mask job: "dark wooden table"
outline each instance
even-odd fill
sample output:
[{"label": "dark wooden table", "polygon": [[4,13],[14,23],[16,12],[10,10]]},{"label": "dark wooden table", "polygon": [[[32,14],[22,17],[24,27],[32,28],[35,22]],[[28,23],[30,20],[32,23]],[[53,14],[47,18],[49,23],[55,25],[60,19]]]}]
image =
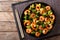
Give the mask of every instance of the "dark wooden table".
[{"label": "dark wooden table", "polygon": [[[0,0],[0,40],[19,40],[18,32],[16,27],[15,20],[14,20],[13,12],[12,11],[11,5],[12,3],[15,3],[20,1],[24,1],[24,0]],[[48,38],[44,40],[60,40],[60,35],[59,36],[55,36],[55,37]],[[53,2],[56,2],[57,4],[56,5],[58,5],[55,7],[60,8],[60,0],[54,0]],[[59,10],[57,10],[58,12]],[[48,0],[47,1],[48,1]],[[58,7],[57,6],[58,6]]]}]

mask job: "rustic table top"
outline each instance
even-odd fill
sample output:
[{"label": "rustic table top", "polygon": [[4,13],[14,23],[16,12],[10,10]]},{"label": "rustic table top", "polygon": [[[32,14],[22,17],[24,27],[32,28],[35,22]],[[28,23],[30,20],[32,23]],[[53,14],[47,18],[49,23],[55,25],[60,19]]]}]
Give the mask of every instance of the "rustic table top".
[{"label": "rustic table top", "polygon": [[[23,0],[0,0],[0,40],[19,40],[18,32],[16,27],[15,20],[14,20],[14,16],[13,16],[12,8],[11,5],[12,3],[15,3]],[[60,40],[60,35],[59,36],[52,37],[44,40]],[[24,0],[23,1],[24,1]]]}]

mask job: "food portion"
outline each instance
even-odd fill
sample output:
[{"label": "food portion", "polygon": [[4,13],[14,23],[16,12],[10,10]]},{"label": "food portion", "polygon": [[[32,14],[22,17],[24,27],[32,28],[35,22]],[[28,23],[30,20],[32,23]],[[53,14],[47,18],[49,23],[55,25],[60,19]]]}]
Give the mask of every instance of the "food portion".
[{"label": "food portion", "polygon": [[33,3],[35,4],[31,4],[28,8],[25,9],[23,18],[23,22],[24,26],[26,29],[26,33],[34,35],[37,37],[39,37],[39,36],[47,34],[53,27],[54,19],[55,21],[55,16],[50,6],[47,6],[43,4],[39,3]]}]

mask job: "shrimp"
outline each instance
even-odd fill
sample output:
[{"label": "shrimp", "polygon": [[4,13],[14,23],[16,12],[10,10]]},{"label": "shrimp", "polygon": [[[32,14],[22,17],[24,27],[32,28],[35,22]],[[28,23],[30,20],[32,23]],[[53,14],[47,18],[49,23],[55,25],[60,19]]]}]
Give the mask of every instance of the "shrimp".
[{"label": "shrimp", "polygon": [[30,10],[25,10],[24,13],[26,16],[29,12],[30,14]]},{"label": "shrimp", "polygon": [[46,24],[50,24],[50,20],[51,22],[50,18],[47,18],[46,16],[44,24],[45,23]]},{"label": "shrimp", "polygon": [[49,21],[52,23],[49,24],[53,24],[55,22],[53,20]]},{"label": "shrimp", "polygon": [[35,14],[33,13],[29,16],[32,18],[36,17],[35,16]]},{"label": "shrimp", "polygon": [[41,33],[46,34],[48,33],[48,29],[46,28],[42,30],[44,31]]},{"label": "shrimp", "polygon": [[46,13],[45,12],[44,8],[40,8],[40,14]]},{"label": "shrimp", "polygon": [[40,16],[39,19],[40,21],[44,21],[45,18],[42,16]]},{"label": "shrimp", "polygon": [[55,20],[55,16],[53,14],[49,16],[52,17],[52,20]]},{"label": "shrimp", "polygon": [[33,30],[37,30],[36,25],[36,23],[32,22],[31,26]]},{"label": "shrimp", "polygon": [[45,21],[47,22],[49,20],[46,16]]},{"label": "shrimp", "polygon": [[46,16],[45,21],[46,23],[50,23],[50,18],[47,18]]},{"label": "shrimp", "polygon": [[36,32],[35,35],[36,37],[40,37],[38,36],[42,35],[38,32]]},{"label": "shrimp", "polygon": [[49,24],[49,25],[45,27],[50,30],[53,28],[52,24]]},{"label": "shrimp", "polygon": [[40,30],[43,30],[44,28],[43,29],[41,24],[39,27]]},{"label": "shrimp", "polygon": [[32,29],[26,29],[26,31],[29,35],[32,31]]},{"label": "shrimp", "polygon": [[48,11],[52,8],[50,6],[46,6],[46,10]]},{"label": "shrimp", "polygon": [[30,25],[31,24],[30,20],[25,20],[24,25],[25,26],[26,25]]},{"label": "shrimp", "polygon": [[35,24],[37,20],[37,18],[34,18],[33,21]]},{"label": "shrimp", "polygon": [[40,5],[38,4],[36,4],[36,10],[39,11],[40,9]]}]

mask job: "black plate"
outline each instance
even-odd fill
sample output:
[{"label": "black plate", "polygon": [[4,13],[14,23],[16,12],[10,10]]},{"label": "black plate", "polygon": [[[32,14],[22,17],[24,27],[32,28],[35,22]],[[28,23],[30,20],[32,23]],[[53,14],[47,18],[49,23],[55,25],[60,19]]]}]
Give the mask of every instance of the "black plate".
[{"label": "black plate", "polygon": [[[24,11],[29,8],[31,4],[39,4],[40,3],[45,6],[50,6],[50,5],[47,4],[42,2],[35,2],[30,4],[29,4],[23,11],[22,15],[20,19],[21,19],[21,24],[23,28],[23,29],[26,33],[25,29],[26,30],[25,26],[23,26],[23,23]],[[44,35],[43,34],[38,38],[40,38],[47,35],[52,31],[51,29],[48,33],[48,34]],[[54,10],[53,10],[51,6],[51,9],[52,10],[54,15],[55,15]],[[36,38],[35,35],[31,35],[30,33],[30,36],[32,36]],[[55,22],[55,20],[53,25],[54,26]],[[55,16],[55,17],[56,17],[57,16]],[[53,28],[54,28],[55,27],[53,27]],[[29,34],[28,33],[28,35],[29,35]]]},{"label": "black plate", "polygon": [[[22,17],[22,14],[25,8],[26,8],[28,5],[30,5],[31,3],[40,2],[40,3],[43,3],[51,6],[54,11],[54,13],[56,17],[56,19],[54,24],[54,27],[51,32],[46,35],[40,37],[42,37],[37,38],[33,36],[28,35],[26,32],[24,31],[24,34],[25,34],[25,38],[26,40],[32,40],[33,39],[33,40],[42,39],[42,38],[48,38],[48,37],[55,36],[55,35],[59,35],[60,34],[60,27],[59,27],[60,26],[60,18],[59,17],[60,17],[60,15],[59,14],[60,12],[59,12],[59,9],[57,9],[57,6],[56,6],[57,4],[54,3],[52,0],[49,0],[47,1],[47,0],[43,0],[43,1],[42,0],[39,0],[39,1],[25,1],[25,2],[22,2],[20,3],[21,2],[11,5],[13,6],[13,12],[15,13],[14,10],[17,9],[19,13],[20,20],[23,20],[21,18]],[[16,14],[14,14],[15,20],[16,20],[16,17],[15,18]],[[24,28],[23,29],[24,30]],[[58,11],[57,10],[58,10]],[[18,18],[18,17],[17,17]],[[22,22],[22,21],[21,21]],[[18,26],[17,26],[18,27]]]}]

